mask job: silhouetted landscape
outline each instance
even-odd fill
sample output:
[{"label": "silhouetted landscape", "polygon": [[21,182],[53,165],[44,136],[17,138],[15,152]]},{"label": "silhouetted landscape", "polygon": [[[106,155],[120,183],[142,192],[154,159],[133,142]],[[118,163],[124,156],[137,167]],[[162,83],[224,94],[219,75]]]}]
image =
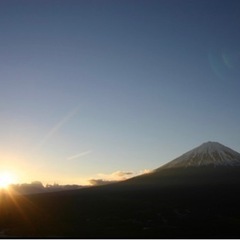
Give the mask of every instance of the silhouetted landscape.
[{"label": "silhouetted landscape", "polygon": [[35,181],[31,183],[15,184],[11,184],[8,188],[15,194],[31,194],[40,193],[53,192],[67,190],[79,189],[83,187],[85,186],[83,186],[75,184],[69,185],[71,184],[66,185],[52,184],[54,185],[48,184],[45,186],[39,181]]},{"label": "silhouetted landscape", "polygon": [[[38,194],[13,196],[2,192],[0,225],[3,236],[22,237],[58,237],[81,238],[240,238],[240,167],[224,165],[216,166],[211,165],[192,167],[161,167],[151,173],[132,178],[128,180],[108,185],[72,190]],[[197,150],[190,151],[186,156],[191,156],[198,152],[199,158],[203,155],[215,163],[218,157],[230,155],[232,151],[222,145],[220,150],[212,143],[206,143],[202,153]],[[235,152],[231,155],[236,163],[240,161],[239,154]],[[185,153],[183,161],[188,162],[189,159],[185,159]]]}]

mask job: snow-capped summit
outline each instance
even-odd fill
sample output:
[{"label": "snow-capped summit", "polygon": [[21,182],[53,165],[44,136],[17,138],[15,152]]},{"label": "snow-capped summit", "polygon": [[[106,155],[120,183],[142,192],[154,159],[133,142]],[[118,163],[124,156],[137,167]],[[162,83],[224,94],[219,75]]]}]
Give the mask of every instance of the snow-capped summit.
[{"label": "snow-capped summit", "polygon": [[240,166],[240,153],[237,152],[217,142],[207,142],[185,153],[179,157],[164,165],[156,170],[162,169],[165,168],[194,167],[203,166]]}]

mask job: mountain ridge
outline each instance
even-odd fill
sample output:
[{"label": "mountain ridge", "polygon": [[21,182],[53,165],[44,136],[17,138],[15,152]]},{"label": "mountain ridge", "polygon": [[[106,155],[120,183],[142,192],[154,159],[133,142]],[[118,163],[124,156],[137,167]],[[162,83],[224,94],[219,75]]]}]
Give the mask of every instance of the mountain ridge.
[{"label": "mountain ridge", "polygon": [[210,166],[214,167],[223,166],[240,166],[240,153],[239,153],[228,147],[224,146],[224,145],[217,142],[208,141],[196,147],[191,150],[186,152],[178,157],[158,168],[153,171],[157,171],[168,168],[182,168],[191,167]]},{"label": "mountain ridge", "polygon": [[[215,168],[207,165],[196,165],[200,167],[174,167],[162,168],[158,171],[140,175],[127,180],[106,185],[92,187],[73,190],[27,195],[4,195],[0,205],[0,231],[8,230],[6,237],[40,237],[79,238],[90,239],[101,238],[161,239],[174,239],[179,238],[188,239],[192,238],[209,239],[222,239],[239,238],[240,234],[240,167],[225,167],[229,165],[219,165]],[[197,156],[203,154],[203,158],[213,155],[214,159],[218,158],[214,154],[218,153],[225,157],[229,155],[234,159],[240,154],[218,143],[207,143],[200,146],[188,152],[187,157],[193,153]]]}]

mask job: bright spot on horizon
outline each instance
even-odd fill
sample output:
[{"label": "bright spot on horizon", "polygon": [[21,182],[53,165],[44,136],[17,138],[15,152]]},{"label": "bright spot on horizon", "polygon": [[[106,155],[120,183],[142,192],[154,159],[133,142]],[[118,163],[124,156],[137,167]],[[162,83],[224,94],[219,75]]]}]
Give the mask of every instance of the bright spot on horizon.
[{"label": "bright spot on horizon", "polygon": [[14,174],[9,172],[4,172],[0,173],[0,189],[4,189],[8,188],[9,185],[14,183],[16,178]]}]

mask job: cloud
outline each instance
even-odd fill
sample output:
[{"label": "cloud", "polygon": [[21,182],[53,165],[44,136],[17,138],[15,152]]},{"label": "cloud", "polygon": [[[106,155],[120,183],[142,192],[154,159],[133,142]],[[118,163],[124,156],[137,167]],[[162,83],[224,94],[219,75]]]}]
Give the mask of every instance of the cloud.
[{"label": "cloud", "polygon": [[113,181],[109,180],[97,179],[90,179],[89,182],[90,184],[95,186],[104,185],[116,182],[118,181],[115,181],[111,180]]},{"label": "cloud", "polygon": [[143,169],[145,170],[140,170],[138,174],[137,175],[147,174],[152,172],[152,170],[148,169]]},{"label": "cloud", "polygon": [[112,183],[119,181],[122,181],[132,177],[138,176],[139,175],[151,173],[152,171],[148,169],[144,169],[137,172],[127,171],[116,171],[112,173],[108,174],[106,174],[100,173],[96,175],[100,178],[96,179],[90,179],[89,182],[92,185],[100,185]]},{"label": "cloud", "polygon": [[119,171],[114,173],[116,174],[116,175],[120,177],[122,177],[126,176],[131,175],[134,173],[132,172],[125,172]]},{"label": "cloud", "polygon": [[118,171],[108,174],[99,173],[98,176],[105,180],[110,180],[119,181],[124,180],[128,178],[134,174],[134,172],[129,172],[131,171],[126,172],[122,171]]},{"label": "cloud", "polygon": [[9,187],[12,193],[17,194],[28,194],[39,193],[52,192],[66,190],[70,190],[82,188],[82,186],[80,185],[75,184],[71,185],[66,185],[52,184],[54,185],[47,184],[44,188],[44,185],[39,181],[35,181],[31,183],[13,184],[12,183]]},{"label": "cloud", "polygon": [[89,151],[85,151],[74,155],[67,158],[67,160],[71,160],[85,156],[91,153],[93,151],[87,150]]}]

